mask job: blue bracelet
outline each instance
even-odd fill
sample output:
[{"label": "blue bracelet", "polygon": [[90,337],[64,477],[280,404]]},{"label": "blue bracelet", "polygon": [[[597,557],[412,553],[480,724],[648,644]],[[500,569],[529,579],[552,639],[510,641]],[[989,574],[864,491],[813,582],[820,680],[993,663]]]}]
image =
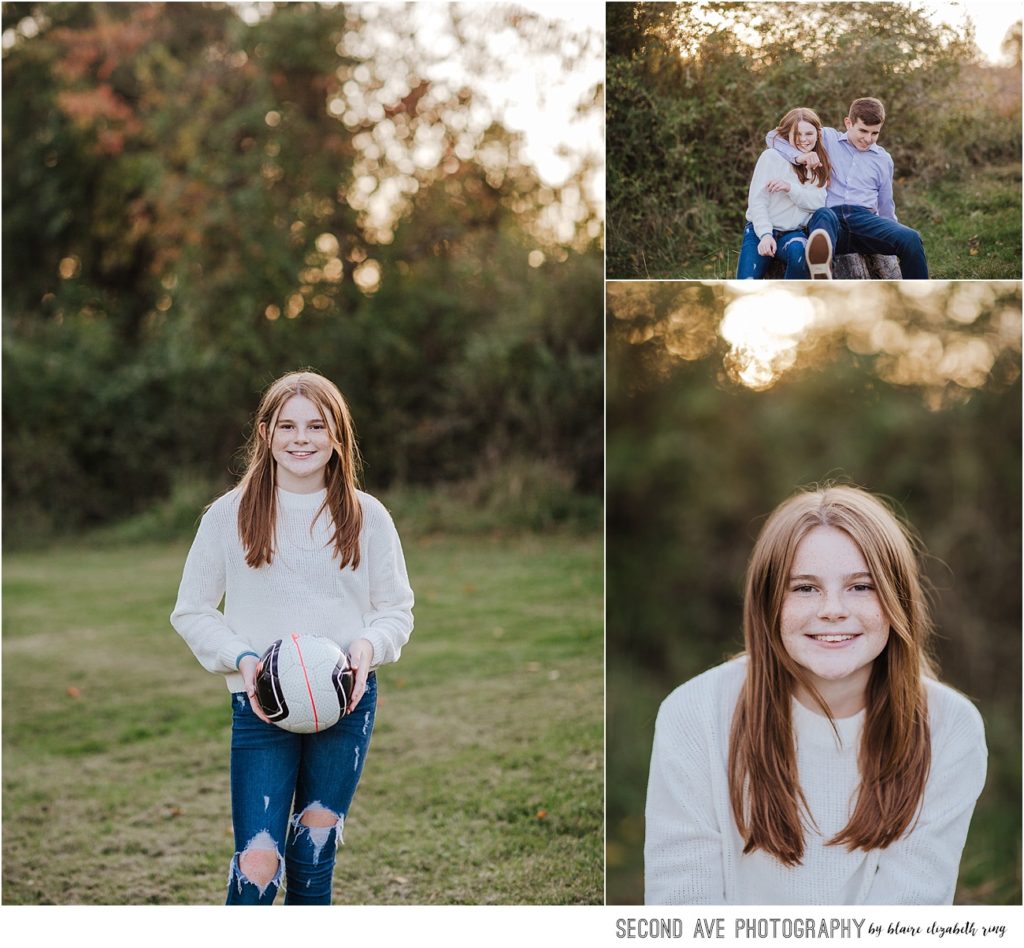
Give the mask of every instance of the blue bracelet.
[{"label": "blue bracelet", "polygon": [[258,660],[261,656],[253,651],[249,650],[250,651],[244,651],[237,656],[235,664],[237,669],[239,668],[241,659],[246,656],[251,655]]}]

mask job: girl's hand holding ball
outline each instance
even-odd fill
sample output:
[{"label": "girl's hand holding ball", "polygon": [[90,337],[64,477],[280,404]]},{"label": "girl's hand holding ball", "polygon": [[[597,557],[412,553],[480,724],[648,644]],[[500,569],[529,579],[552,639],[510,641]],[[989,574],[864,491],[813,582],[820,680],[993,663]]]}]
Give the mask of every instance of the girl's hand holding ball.
[{"label": "girl's hand holding ball", "polygon": [[271,723],[260,706],[255,689],[255,680],[259,665],[259,661],[255,656],[247,655],[241,659],[238,667],[243,679],[245,691],[248,697],[251,708],[260,719],[269,724]]},{"label": "girl's hand holding ball", "polygon": [[348,713],[352,712],[361,699],[365,691],[366,683],[373,659],[373,646],[368,640],[361,638],[351,643],[348,650],[348,655],[350,663],[355,675],[351,698],[348,708]]}]

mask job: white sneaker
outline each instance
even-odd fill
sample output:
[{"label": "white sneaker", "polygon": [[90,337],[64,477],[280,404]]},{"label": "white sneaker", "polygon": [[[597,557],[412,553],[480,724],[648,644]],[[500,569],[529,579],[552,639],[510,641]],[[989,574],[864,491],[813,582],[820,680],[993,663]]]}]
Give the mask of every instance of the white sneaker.
[{"label": "white sneaker", "polygon": [[805,252],[806,260],[809,269],[810,279],[819,279],[832,280],[831,270],[832,246],[829,234],[823,229],[819,228],[811,232],[808,239]]}]

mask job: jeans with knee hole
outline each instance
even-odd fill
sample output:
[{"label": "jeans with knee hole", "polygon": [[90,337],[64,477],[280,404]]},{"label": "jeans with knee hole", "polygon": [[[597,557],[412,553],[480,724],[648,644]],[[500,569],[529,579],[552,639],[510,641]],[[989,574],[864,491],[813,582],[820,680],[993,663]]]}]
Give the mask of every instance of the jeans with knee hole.
[{"label": "jeans with knee hole", "polygon": [[[784,279],[809,279],[810,274],[805,259],[805,250],[807,239],[806,230],[798,229],[791,231],[774,230],[772,234],[776,241],[776,249],[775,258],[780,259],[785,265]],[[759,239],[752,223],[748,222],[745,227],[737,268],[736,279],[763,279],[774,258],[762,256],[758,253]]]},{"label": "jeans with knee hole", "polygon": [[[369,673],[365,693],[353,711],[327,730],[311,734],[295,734],[259,720],[244,693],[232,693],[231,789],[235,850],[229,874],[227,904],[272,904],[283,879],[286,883],[285,904],[330,904],[333,869],[344,822],[361,774],[373,729],[376,701],[376,675]],[[267,850],[277,854],[277,874],[264,887],[247,879],[239,867],[240,856],[247,851]],[[337,818],[333,826],[307,826],[301,822],[306,809],[325,811]]]}]

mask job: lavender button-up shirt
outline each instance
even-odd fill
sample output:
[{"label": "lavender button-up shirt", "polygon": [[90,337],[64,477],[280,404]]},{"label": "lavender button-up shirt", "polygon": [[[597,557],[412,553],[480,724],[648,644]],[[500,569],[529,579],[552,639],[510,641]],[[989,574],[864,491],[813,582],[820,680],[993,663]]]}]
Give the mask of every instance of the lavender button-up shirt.
[{"label": "lavender button-up shirt", "polygon": [[[883,217],[897,221],[893,196],[893,161],[889,154],[876,144],[861,152],[849,141],[846,133],[826,126],[822,131],[822,139],[831,164],[832,174],[827,189],[827,206],[852,205],[864,207]],[[766,145],[775,149],[792,162],[801,152],[773,130],[766,137]]]}]

